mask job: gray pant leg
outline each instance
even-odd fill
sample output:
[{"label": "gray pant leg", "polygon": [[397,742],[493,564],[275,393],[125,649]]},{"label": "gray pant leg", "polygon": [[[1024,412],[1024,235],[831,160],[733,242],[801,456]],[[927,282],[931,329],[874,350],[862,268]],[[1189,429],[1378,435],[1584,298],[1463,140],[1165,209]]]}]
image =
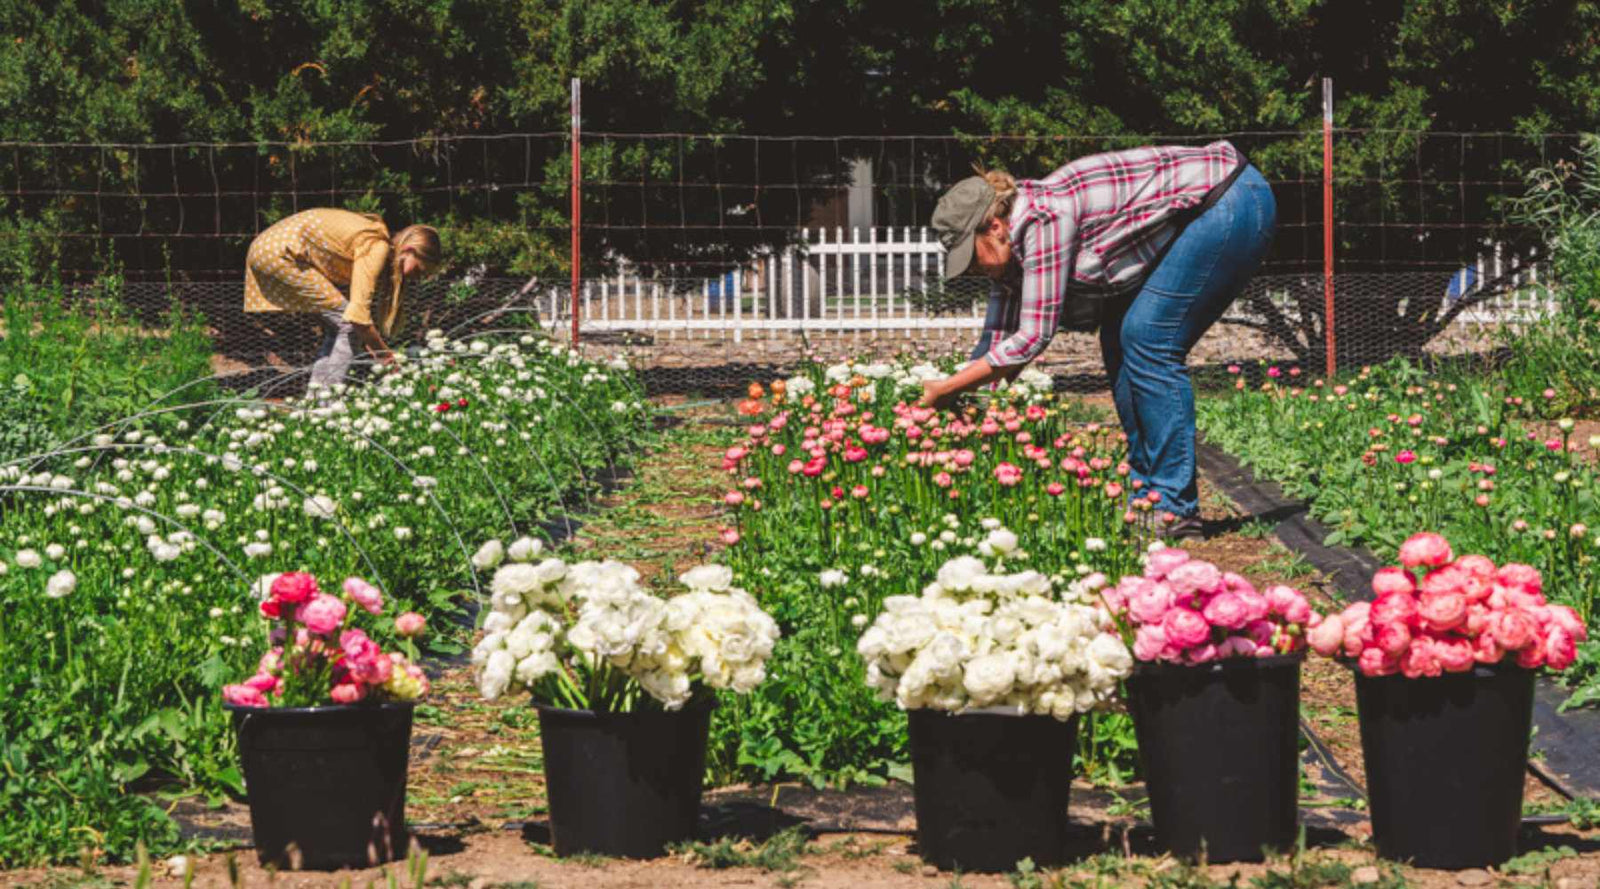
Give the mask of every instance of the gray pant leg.
[{"label": "gray pant leg", "polygon": [[339,309],[322,311],[320,315],[328,333],[311,368],[310,383],[329,387],[344,382],[354,358],[352,339],[353,327],[343,317],[343,307]]}]

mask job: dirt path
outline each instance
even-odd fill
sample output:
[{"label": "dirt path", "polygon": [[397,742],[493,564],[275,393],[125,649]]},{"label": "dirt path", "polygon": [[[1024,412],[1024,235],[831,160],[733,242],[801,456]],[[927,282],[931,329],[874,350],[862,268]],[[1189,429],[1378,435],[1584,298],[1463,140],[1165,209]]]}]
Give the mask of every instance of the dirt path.
[{"label": "dirt path", "polygon": [[[561,887],[809,887],[813,889],[889,889],[893,887],[1159,887],[1195,889],[1233,885],[1272,889],[1297,887],[1540,885],[1570,889],[1600,885],[1600,833],[1560,825],[1528,830],[1524,855],[1509,872],[1442,873],[1376,862],[1361,819],[1345,834],[1318,830],[1304,859],[1260,865],[1219,865],[1195,869],[1149,851],[1148,831],[1107,803],[1112,797],[1083,786],[1075,791],[1073,813],[1084,856],[1076,865],[1052,874],[960,875],[938,872],[917,859],[910,832],[909,791],[904,785],[849,794],[814,794],[792,786],[712,789],[705,800],[713,829],[727,837],[688,853],[652,862],[553,858],[549,850],[536,713],[526,705],[483,704],[462,665],[444,671],[431,704],[419,710],[407,811],[427,860],[420,882],[413,880],[409,862],[342,874],[269,873],[258,867],[249,849],[192,856],[195,886],[357,887],[395,885],[514,889]],[[729,433],[727,408],[685,409],[632,484],[613,494],[579,531],[574,547],[628,560],[649,577],[690,567],[705,558],[719,524],[717,454]],[[1332,586],[1276,541],[1265,523],[1254,521],[1203,481],[1202,506],[1213,536],[1188,546],[1196,554],[1262,584],[1284,582],[1306,590],[1323,608],[1334,604]],[[1303,673],[1303,712],[1346,775],[1363,780],[1352,680],[1344,669],[1313,657]],[[88,871],[60,869],[0,873],[0,884],[57,888],[132,885],[134,867]],[[247,814],[237,805],[197,818],[221,834],[248,837]],[[863,833],[773,833],[784,820],[874,827]],[[1530,777],[1526,800],[1531,809],[1559,807],[1561,798]],[[157,885],[183,885],[157,861]],[[230,880],[230,857],[239,877]]]}]

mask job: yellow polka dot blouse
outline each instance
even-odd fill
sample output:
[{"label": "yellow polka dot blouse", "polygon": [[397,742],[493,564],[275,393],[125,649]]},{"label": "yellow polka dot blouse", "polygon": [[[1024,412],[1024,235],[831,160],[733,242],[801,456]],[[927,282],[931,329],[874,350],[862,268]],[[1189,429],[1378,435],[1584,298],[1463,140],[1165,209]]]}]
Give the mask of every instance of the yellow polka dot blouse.
[{"label": "yellow polka dot blouse", "polygon": [[[379,217],[332,208],[304,210],[279,221],[254,238],[247,255],[244,311],[249,312],[311,312],[344,308],[343,318],[352,324],[372,324],[373,297],[385,272],[390,252],[389,232]],[[348,286],[348,301],[338,290]]]}]

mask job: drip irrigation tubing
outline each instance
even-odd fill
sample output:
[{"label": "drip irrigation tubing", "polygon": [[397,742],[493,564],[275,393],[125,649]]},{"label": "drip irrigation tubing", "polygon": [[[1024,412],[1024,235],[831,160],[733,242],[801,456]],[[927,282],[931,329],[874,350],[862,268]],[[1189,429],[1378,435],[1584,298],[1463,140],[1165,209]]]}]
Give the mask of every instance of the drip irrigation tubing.
[{"label": "drip irrigation tubing", "polygon": [[[1286,546],[1301,555],[1352,601],[1372,599],[1369,579],[1383,564],[1369,551],[1361,547],[1327,546],[1323,542],[1332,530],[1311,516],[1307,504],[1290,499],[1274,481],[1256,478],[1256,474],[1221,449],[1202,443],[1197,448],[1197,463],[1209,480],[1249,515],[1275,523],[1275,535]],[[1600,711],[1589,709],[1561,712],[1560,707],[1568,693],[1547,676],[1540,676],[1536,687],[1533,718],[1535,728],[1528,768],[1542,781],[1569,798],[1600,798],[1600,747],[1594,743],[1600,736]]]}]

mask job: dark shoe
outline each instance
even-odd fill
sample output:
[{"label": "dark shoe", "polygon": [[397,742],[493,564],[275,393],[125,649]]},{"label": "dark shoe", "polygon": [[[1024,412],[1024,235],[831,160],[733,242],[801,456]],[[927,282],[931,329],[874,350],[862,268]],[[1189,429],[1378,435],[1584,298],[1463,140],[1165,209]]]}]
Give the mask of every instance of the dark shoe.
[{"label": "dark shoe", "polygon": [[1206,538],[1202,519],[1197,515],[1175,519],[1172,523],[1164,525],[1158,532],[1159,539],[1166,541],[1197,540]]}]

